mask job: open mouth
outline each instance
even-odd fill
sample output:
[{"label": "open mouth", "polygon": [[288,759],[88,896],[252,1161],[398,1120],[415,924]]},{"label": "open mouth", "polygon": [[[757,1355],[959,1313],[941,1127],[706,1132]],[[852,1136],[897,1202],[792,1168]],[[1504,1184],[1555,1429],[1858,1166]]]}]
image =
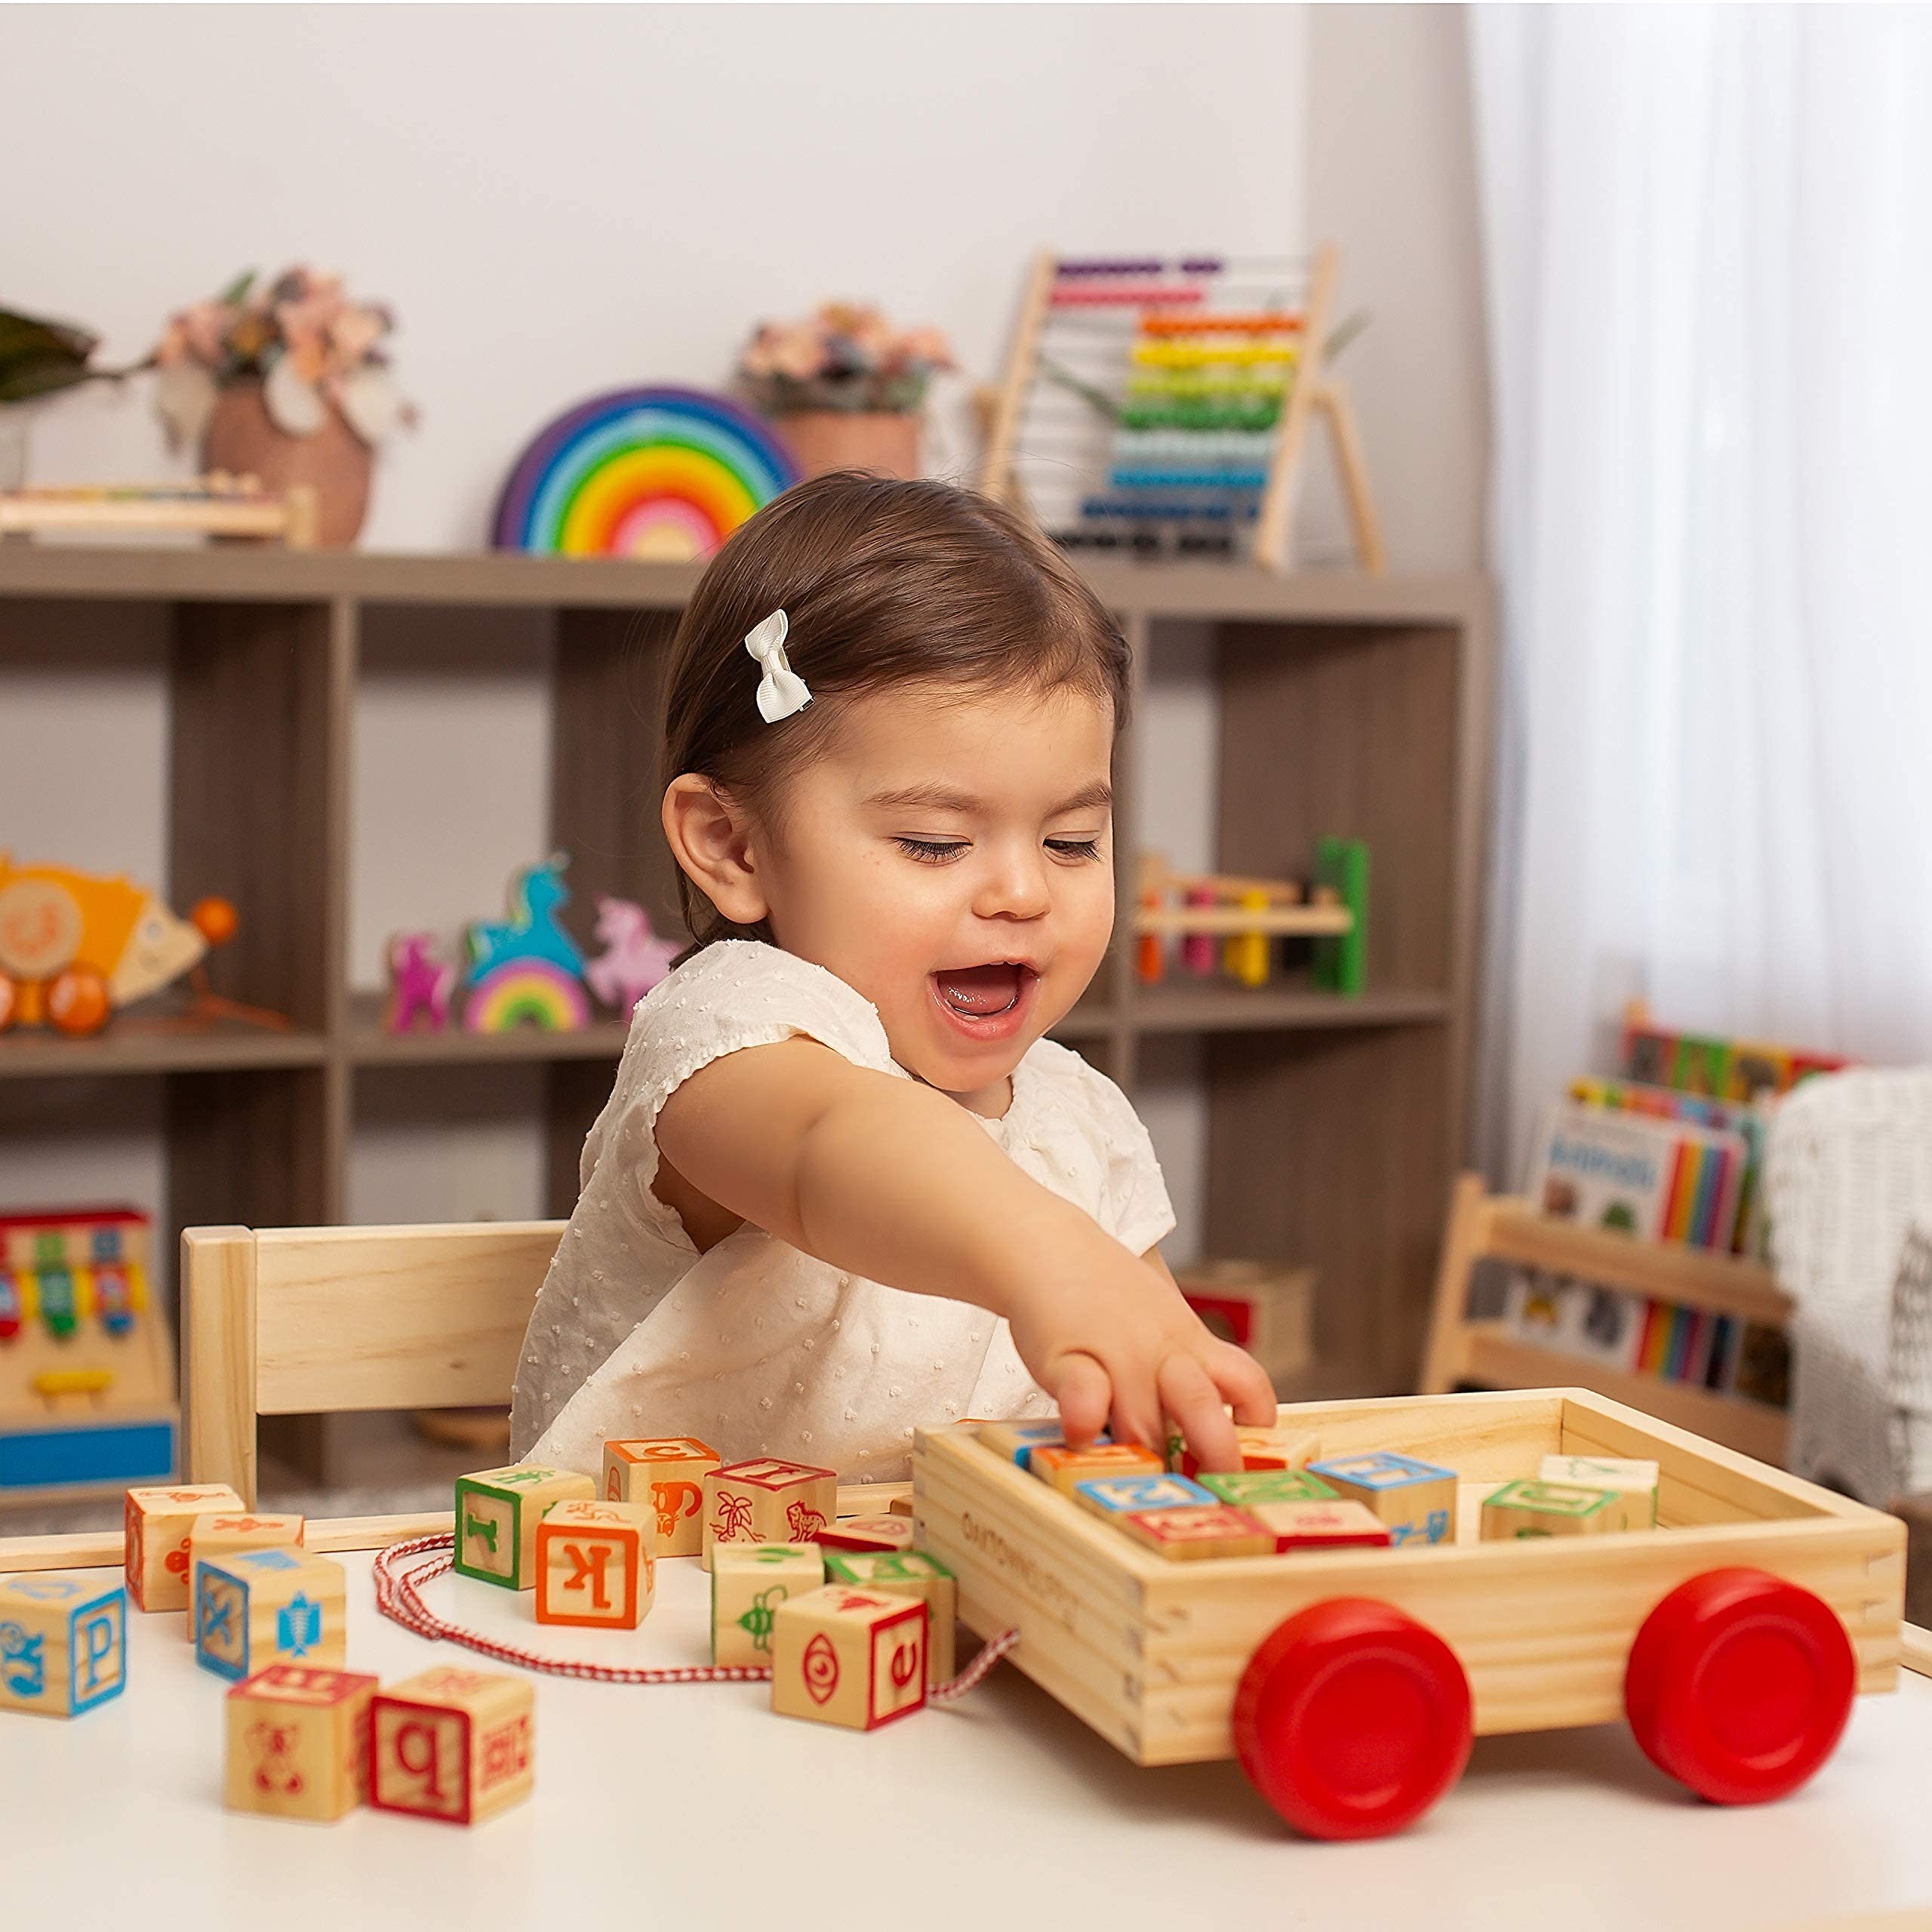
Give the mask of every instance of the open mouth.
[{"label": "open mouth", "polygon": [[940,1002],[952,1014],[968,1020],[992,1020],[1012,1012],[1020,1003],[1030,983],[1038,976],[1031,968],[1014,962],[992,962],[976,966],[946,970],[931,975]]}]

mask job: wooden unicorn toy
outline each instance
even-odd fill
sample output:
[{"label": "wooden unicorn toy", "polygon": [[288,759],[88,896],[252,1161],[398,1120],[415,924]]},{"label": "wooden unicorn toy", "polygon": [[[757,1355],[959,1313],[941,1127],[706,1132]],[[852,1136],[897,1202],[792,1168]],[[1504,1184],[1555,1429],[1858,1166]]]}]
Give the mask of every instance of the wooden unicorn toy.
[{"label": "wooden unicorn toy", "polygon": [[655,937],[646,910],[636,903],[600,894],[596,900],[598,915],[594,938],[607,949],[589,962],[583,975],[597,998],[628,1019],[639,1000],[666,977],[680,948],[677,943]]}]

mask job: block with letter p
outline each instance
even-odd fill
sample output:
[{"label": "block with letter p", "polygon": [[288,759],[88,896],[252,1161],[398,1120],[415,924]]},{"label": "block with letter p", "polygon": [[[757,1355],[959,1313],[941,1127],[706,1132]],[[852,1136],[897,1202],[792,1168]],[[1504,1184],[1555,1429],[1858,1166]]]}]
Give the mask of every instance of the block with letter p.
[{"label": "block with letter p", "polygon": [[533,1588],[536,1580],[536,1540],[538,1525],[548,1508],[565,1500],[594,1499],[597,1484],[587,1475],[533,1464],[509,1466],[458,1477],[455,1484],[455,1540],[453,1567],[458,1574],[518,1591]]},{"label": "block with letter p", "polygon": [[700,1555],[702,1543],[704,1478],[722,1461],[718,1453],[696,1438],[611,1440],[605,1445],[604,1491],[606,1500],[648,1504],[655,1513],[651,1552],[654,1558]]},{"label": "block with letter p", "polygon": [[636,1628],[649,1612],[654,1598],[656,1564],[651,1549],[655,1516],[648,1506],[638,1503],[578,1499],[553,1504],[537,1525],[536,1546],[536,1621],[544,1623],[588,1627]]},{"label": "block with letter p", "polygon": [[928,1611],[924,1602],[829,1583],[820,1590],[788,1598],[778,1606],[773,1635],[772,1708],[777,1713],[861,1730],[875,1729],[923,1707],[926,1697]]},{"label": "block with letter p", "polygon": [[125,1684],[127,1597],[122,1585],[103,1586],[97,1577],[53,1572],[30,1572],[0,1580],[0,1709],[62,1717],[75,1716],[119,1694]]},{"label": "block with letter p", "polygon": [[370,1706],[367,1790],[371,1807],[467,1825],[481,1821],[527,1797],[534,1783],[534,1688],[526,1678],[440,1666],[375,1694]]},{"label": "block with letter p", "polygon": [[765,1457],[721,1466],[705,1476],[703,1561],[708,1571],[716,1546],[731,1543],[813,1543],[835,1519],[838,1482],[835,1471]]}]

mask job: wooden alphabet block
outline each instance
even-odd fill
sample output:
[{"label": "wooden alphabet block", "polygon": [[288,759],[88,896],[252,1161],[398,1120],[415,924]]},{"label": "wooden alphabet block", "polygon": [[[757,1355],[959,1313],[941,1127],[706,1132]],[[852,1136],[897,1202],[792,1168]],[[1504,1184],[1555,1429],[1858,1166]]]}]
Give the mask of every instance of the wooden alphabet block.
[{"label": "wooden alphabet block", "polygon": [[238,1684],[272,1663],[339,1666],[346,1655],[346,1583],[343,1566],[330,1558],[294,1549],[269,1546],[198,1559],[195,1564],[197,1660],[202,1668]]},{"label": "wooden alphabet block", "polygon": [[838,1481],[834,1471],[767,1458],[724,1466],[708,1473],[704,1478],[703,1542],[700,1554],[703,1567],[709,1571],[715,1548],[731,1543],[812,1543],[835,1518]]},{"label": "wooden alphabet block", "polygon": [[535,1556],[535,1619],[541,1623],[583,1627],[635,1629],[641,1624],[654,1601],[655,1561],[651,1549],[656,1533],[656,1512],[644,1503],[577,1499],[552,1504],[537,1525]]},{"label": "wooden alphabet block", "polygon": [[1546,1482],[1567,1483],[1614,1491],[1622,1500],[1618,1527],[1623,1531],[1651,1530],[1656,1527],[1660,1466],[1655,1461],[1552,1454],[1543,1457],[1538,1478]]},{"label": "wooden alphabet block", "polygon": [[1164,1474],[1162,1460],[1152,1451],[1137,1444],[1106,1443],[1076,1451],[1063,1445],[1035,1447],[1028,1460],[1029,1472],[1071,1497],[1081,1481],[1106,1476]]},{"label": "wooden alphabet block", "polygon": [[672,1438],[606,1441],[603,1488],[606,1500],[649,1504],[655,1514],[651,1552],[654,1558],[700,1555],[702,1546],[704,1478],[722,1463],[719,1454],[697,1438]]},{"label": "wooden alphabet block", "polygon": [[997,1422],[983,1426],[978,1431],[977,1440],[995,1454],[1026,1469],[1033,1448],[1042,1446],[1064,1447],[1064,1435],[1057,1417],[1040,1419]]},{"label": "wooden alphabet block", "polygon": [[242,1497],[226,1484],[134,1487],[126,1492],[124,1504],[124,1540],[127,1589],[135,1607],[146,1613],[186,1609],[189,1598],[189,1533],[197,1515],[214,1511],[245,1512]]},{"label": "wooden alphabet block", "polygon": [[467,1825],[480,1822],[528,1797],[534,1783],[534,1687],[526,1678],[445,1666],[432,1669],[375,1694],[371,1700],[367,1780],[368,1802],[374,1808]]},{"label": "wooden alphabet block", "polygon": [[777,1607],[773,1639],[772,1708],[775,1712],[864,1730],[876,1728],[923,1707],[926,1695],[928,1613],[924,1602],[829,1583],[820,1590],[788,1598]]},{"label": "wooden alphabet block", "polygon": [[[1320,1454],[1320,1437],[1305,1430],[1281,1426],[1262,1427],[1240,1426],[1235,1430],[1244,1471],[1300,1469]],[[1170,1469],[1193,1479],[1201,1475],[1198,1460],[1186,1446],[1184,1438],[1177,1434],[1169,1438],[1168,1460]]]},{"label": "wooden alphabet block", "polygon": [[1331,1501],[1257,1502],[1247,1506],[1249,1511],[1273,1533],[1278,1552],[1332,1549],[1356,1546],[1389,1547],[1393,1541],[1389,1528],[1360,1503],[1337,1500]]},{"label": "wooden alphabet block", "polygon": [[1118,1519],[1118,1525],[1165,1559],[1180,1561],[1274,1554],[1276,1546],[1275,1534],[1249,1511],[1219,1503],[1209,1506],[1167,1509],[1129,1514]]},{"label": "wooden alphabet block", "polygon": [[841,1518],[820,1533],[817,1540],[823,1549],[830,1550],[882,1551],[910,1548],[913,1537],[913,1526],[910,1517],[888,1512]]},{"label": "wooden alphabet block", "polygon": [[1623,1526],[1625,1499],[1622,1494],[1606,1489],[1527,1479],[1510,1482],[1491,1494],[1483,1502],[1480,1535],[1484,1541],[1619,1532]]},{"label": "wooden alphabet block", "polygon": [[814,1544],[767,1543],[726,1544],[714,1550],[711,1569],[712,1662],[717,1666],[762,1666],[772,1663],[773,1634],[778,1607],[786,1600],[818,1590],[826,1581],[825,1559]]},{"label": "wooden alphabet block", "polygon": [[103,1585],[97,1577],[51,1572],[29,1572],[0,1580],[0,1709],[61,1717],[75,1716],[119,1694],[125,1684],[127,1595],[122,1584]]},{"label": "wooden alphabet block", "polygon": [[1115,1518],[1130,1513],[1165,1508],[1211,1506],[1220,1499],[1199,1483],[1177,1475],[1157,1473],[1106,1476],[1083,1479],[1075,1484],[1074,1498],[1085,1508],[1103,1517]]},{"label": "wooden alphabet block", "polygon": [[1388,1527],[1395,1545],[1454,1543],[1457,1519],[1457,1477],[1453,1471],[1390,1452],[1373,1452],[1321,1460],[1309,1466],[1309,1472],[1344,1498],[1360,1502]]},{"label": "wooden alphabet block", "polygon": [[924,1551],[909,1550],[889,1552],[832,1552],[826,1555],[826,1580],[881,1595],[918,1598],[928,1608],[928,1684],[929,1690],[949,1681],[955,1673],[958,1586],[952,1572]]},{"label": "wooden alphabet block", "polygon": [[533,1465],[507,1466],[459,1477],[455,1482],[455,1541],[453,1568],[461,1575],[520,1592],[535,1586],[537,1529],[547,1509],[561,1501],[595,1499],[597,1484],[588,1475]]},{"label": "wooden alphabet block", "polygon": [[269,1549],[302,1549],[306,1539],[306,1519],[300,1514],[222,1511],[204,1512],[190,1524],[189,1536],[189,1572],[190,1589],[184,1633],[191,1646],[198,1645],[202,1595],[198,1568],[205,1559],[219,1560],[245,1552]]},{"label": "wooden alphabet block", "polygon": [[1196,1481],[1214,1500],[1250,1509],[1260,1503],[1290,1504],[1337,1500],[1337,1491],[1322,1479],[1305,1469],[1272,1469],[1228,1473],[1203,1472]]},{"label": "wooden alphabet block", "polygon": [[227,1809],[334,1822],[363,1801],[366,1788],[369,1708],[380,1680],[372,1675],[275,1663],[257,1672],[226,1693],[226,1746],[223,1798]]}]

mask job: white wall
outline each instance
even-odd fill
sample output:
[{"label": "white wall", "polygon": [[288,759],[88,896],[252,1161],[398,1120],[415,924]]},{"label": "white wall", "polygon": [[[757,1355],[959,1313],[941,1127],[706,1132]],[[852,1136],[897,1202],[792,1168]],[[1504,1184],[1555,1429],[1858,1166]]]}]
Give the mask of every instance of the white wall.
[{"label": "white wall", "polygon": [[[525,439],[558,409],[598,388],[652,378],[719,385],[751,324],[847,293],[949,331],[966,373],[942,393],[928,467],[943,474],[964,462],[964,391],[996,373],[1026,258],[1035,248],[1280,250],[1334,233],[1351,253],[1348,293],[1376,288],[1376,331],[1350,355],[1356,378],[1405,383],[1392,405],[1362,401],[1398,566],[1473,563],[1473,537],[1432,462],[1416,477],[1404,452],[1417,433],[1440,451],[1467,438],[1467,413],[1403,346],[1476,285],[1472,212],[1455,202],[1389,246],[1342,231],[1355,220],[1401,222],[1409,195],[1434,197],[1458,167],[1454,9],[1033,6],[10,8],[4,23],[8,106],[0,120],[0,179],[13,182],[0,248],[0,301],[82,321],[103,334],[110,359],[144,352],[168,312],[248,266],[308,258],[398,309],[398,373],[423,420],[383,457],[367,547],[463,549],[481,542],[494,492]],[[352,944],[358,978],[375,983],[382,934],[401,922],[442,925],[494,909],[509,872],[541,850],[545,723],[540,665],[509,648],[492,675],[456,688],[399,673],[369,680],[358,718]],[[0,685],[0,844],[160,878],[165,719],[153,681],[131,672],[102,681]],[[365,1220],[531,1212],[540,1194],[535,1137],[485,1115],[426,1139],[412,1122],[358,1134],[350,1207]],[[35,481],[170,473],[140,382],[62,399],[35,427]],[[1147,806],[1182,863],[1201,860],[1213,716],[1198,679],[1162,677],[1146,719],[1160,776]],[[1177,1254],[1194,1244],[1200,1140],[1182,1081],[1150,1097],[1183,1216]],[[423,872],[398,862],[386,825],[433,808],[451,828],[447,861]],[[94,792],[51,783],[105,728],[114,733],[117,783]],[[60,1167],[69,1192],[124,1183],[128,1166],[106,1152]],[[28,1174],[0,1143],[0,1202],[53,1191],[45,1162]],[[1340,96],[1311,65],[1312,47],[1347,82]],[[1400,80],[1384,99],[1369,82],[1385,57]]]}]

